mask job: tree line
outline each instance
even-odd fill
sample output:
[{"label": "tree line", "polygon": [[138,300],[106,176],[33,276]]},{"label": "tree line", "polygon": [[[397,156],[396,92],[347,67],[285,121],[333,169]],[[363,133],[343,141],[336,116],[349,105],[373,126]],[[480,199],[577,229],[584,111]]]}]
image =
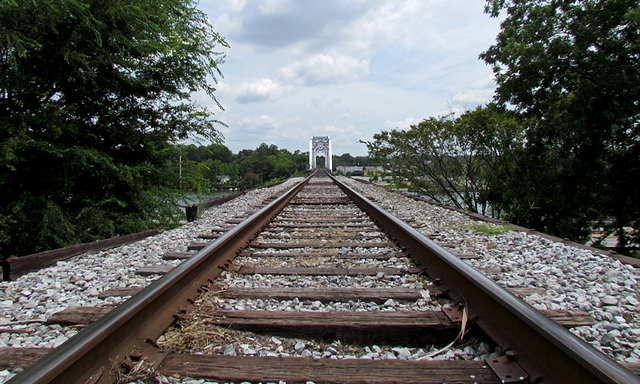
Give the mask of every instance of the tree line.
[{"label": "tree line", "polygon": [[[275,146],[262,143],[255,149],[244,149],[235,154],[223,144],[198,145],[192,144],[175,146],[175,152],[180,160],[175,165],[181,168],[182,189],[192,191],[222,189],[238,189],[243,190],[282,180],[289,177],[306,175],[306,171],[309,163],[309,152],[293,151]],[[334,167],[345,165],[347,166],[356,165],[364,166],[372,164],[372,159],[367,156],[353,156],[347,153],[332,156]],[[316,162],[318,166],[325,166],[325,156],[318,156]]]},{"label": "tree line", "polygon": [[618,236],[620,250],[625,251],[629,244],[640,242],[640,137],[640,8],[637,1],[623,0],[521,1],[487,0],[486,11],[493,17],[504,16],[496,43],[479,56],[494,69],[497,85],[494,102],[459,115],[428,118],[407,130],[382,131],[366,143],[372,156],[385,163],[399,176],[410,181],[413,187],[437,200],[475,212],[488,213],[540,231],[583,242],[596,227]]},{"label": "tree line", "polygon": [[235,154],[222,144],[215,144],[199,146],[193,145],[177,146],[176,150],[182,160],[182,188],[187,190],[236,189],[244,190],[264,184],[281,180],[296,175],[304,175],[308,164],[308,153],[302,153],[298,150],[293,153],[286,149],[280,149],[276,146],[262,143],[255,149],[244,149]]},{"label": "tree line", "polygon": [[4,0],[0,4],[0,219],[0,257],[25,254],[175,224],[180,217],[173,202],[174,179],[173,143],[195,136],[216,142],[221,139],[213,111],[197,104],[193,95],[205,93],[215,101],[215,83],[222,75],[219,68],[225,57],[218,50],[229,45],[215,30],[194,0],[89,0],[24,1]]}]

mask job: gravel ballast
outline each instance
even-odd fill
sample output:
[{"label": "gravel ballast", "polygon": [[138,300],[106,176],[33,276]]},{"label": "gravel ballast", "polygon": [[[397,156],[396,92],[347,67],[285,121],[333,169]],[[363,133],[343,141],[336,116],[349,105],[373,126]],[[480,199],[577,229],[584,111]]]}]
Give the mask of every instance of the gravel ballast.
[{"label": "gravel ballast", "polygon": [[[79,332],[75,328],[44,324],[51,315],[69,307],[117,305],[127,298],[111,297],[104,299],[97,298],[100,293],[111,288],[136,286],[143,287],[160,277],[156,275],[142,277],[136,274],[137,270],[143,267],[165,265],[178,265],[180,261],[167,261],[162,259],[162,255],[169,252],[185,251],[188,244],[201,233],[208,232],[215,228],[221,229],[231,226],[225,221],[241,216],[247,211],[254,211],[268,198],[286,191],[302,179],[294,178],[274,187],[252,190],[226,203],[206,210],[198,220],[134,243],[96,253],[79,255],[65,261],[60,261],[48,268],[27,274],[13,282],[0,282],[0,329],[0,347],[24,347],[55,348]],[[0,371],[0,384],[13,377],[16,372]],[[9,328],[16,332],[6,332]]]},{"label": "gravel ballast", "polygon": [[[529,287],[544,288],[544,294],[536,293],[522,298],[536,309],[561,309],[586,311],[598,321],[595,325],[572,328],[572,332],[617,361],[640,363],[640,297],[637,293],[640,271],[594,251],[573,247],[530,234],[500,228],[494,224],[478,222],[461,213],[412,199],[376,186],[341,177],[345,182],[397,216],[457,254],[474,254],[482,257],[464,261],[478,270],[500,270],[487,276],[506,288]],[[254,190],[229,202],[206,210],[199,220],[135,243],[93,254],[81,255],[40,271],[28,274],[13,282],[0,282],[0,329],[12,328],[20,332],[0,332],[0,347],[57,347],[78,332],[76,328],[44,325],[44,321],[52,314],[68,307],[118,305],[124,298],[99,299],[98,295],[109,288],[147,285],[158,276],[143,277],[136,275],[136,269],[153,265],[178,265],[180,261],[163,261],[162,254],[182,250],[199,234],[210,231],[212,227],[225,228],[229,226],[225,222],[261,204],[263,200],[288,189],[302,179],[297,178],[268,189]],[[397,276],[321,277],[271,275],[239,276],[232,272],[226,272],[223,279],[227,285],[250,287],[279,286],[283,287],[340,286],[378,287],[391,286],[424,289],[423,282]],[[422,356],[425,350],[378,350],[372,347],[356,351],[330,344],[319,346],[305,343],[304,347],[296,341],[266,339],[257,341],[264,346],[272,345],[270,352],[290,355],[337,356],[378,358],[405,355]],[[218,304],[225,308],[280,309],[287,307],[321,311],[340,310],[343,304],[266,300],[248,300],[221,300]],[[340,261],[344,263],[359,263],[363,266],[410,266],[411,261],[400,258],[380,261],[367,260]],[[451,358],[475,358],[492,352],[484,342],[481,350],[454,349],[450,352]],[[413,309],[431,310],[427,302],[410,304],[393,303],[394,310]],[[380,304],[357,303],[359,310],[391,310],[392,303]],[[256,265],[265,261],[247,257],[238,259],[242,265]],[[16,372],[0,371],[0,384],[12,377]],[[286,258],[270,260],[276,266],[288,265]],[[244,350],[258,354],[260,350],[254,345],[246,345]],[[221,353],[232,353],[229,345],[221,345]],[[235,347],[233,353],[242,353],[243,348]],[[362,248],[363,252],[377,252],[381,251]]]},{"label": "gravel ballast", "polygon": [[464,261],[478,270],[500,270],[500,273],[487,275],[503,287],[536,287],[545,289],[545,293],[526,296],[523,300],[537,309],[566,310],[585,310],[598,321],[595,325],[571,328],[572,332],[613,359],[633,363],[640,363],[640,298],[638,294],[640,271],[632,266],[613,259],[594,250],[588,250],[554,242],[534,234],[515,231],[490,223],[480,223],[459,212],[412,199],[381,187],[343,177],[339,179],[372,199],[386,210],[404,220],[408,221],[422,233],[433,238],[436,242],[446,244],[453,253],[475,254],[483,257]]}]

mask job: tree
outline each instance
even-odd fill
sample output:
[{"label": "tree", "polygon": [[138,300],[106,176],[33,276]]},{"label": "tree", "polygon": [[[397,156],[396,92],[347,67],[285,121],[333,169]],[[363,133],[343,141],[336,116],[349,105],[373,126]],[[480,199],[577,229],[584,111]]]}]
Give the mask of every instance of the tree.
[{"label": "tree", "polygon": [[467,112],[457,119],[450,116],[427,119],[405,131],[396,129],[375,134],[373,141],[365,143],[372,158],[380,162],[397,177],[409,180],[412,188],[436,201],[464,209],[487,214],[490,207],[493,214],[499,215],[503,208],[501,183],[502,177],[509,174],[511,163],[511,155],[521,144],[521,138],[518,134],[521,130],[516,114],[493,105]]},{"label": "tree", "polygon": [[519,164],[518,192],[512,197],[527,211],[522,220],[535,228],[573,239],[583,239],[592,227],[606,225],[618,230],[622,248],[628,237],[623,229],[629,226],[638,229],[640,218],[640,189],[632,187],[640,177],[640,84],[637,80],[640,76],[640,6],[636,0],[546,0],[526,1],[488,0],[486,10],[492,17],[507,12],[497,42],[480,56],[494,68],[498,85],[496,97],[498,101],[511,104],[527,118],[527,145]]},{"label": "tree", "polygon": [[170,143],[194,134],[214,141],[219,139],[211,111],[195,104],[190,98],[193,92],[203,92],[214,98],[215,87],[207,80],[221,76],[218,67],[225,56],[215,52],[217,46],[226,44],[209,23],[205,14],[195,8],[196,2],[191,0],[93,0],[19,1],[3,0],[0,4],[0,136],[0,186],[3,192],[0,202],[0,247],[3,255],[27,253],[144,229],[167,218],[168,209],[166,188],[171,180],[167,171],[172,153]]},{"label": "tree", "polygon": [[349,166],[354,165],[355,160],[352,155],[351,156],[349,153],[345,153],[339,156],[334,156],[334,165],[335,167],[342,166]]}]

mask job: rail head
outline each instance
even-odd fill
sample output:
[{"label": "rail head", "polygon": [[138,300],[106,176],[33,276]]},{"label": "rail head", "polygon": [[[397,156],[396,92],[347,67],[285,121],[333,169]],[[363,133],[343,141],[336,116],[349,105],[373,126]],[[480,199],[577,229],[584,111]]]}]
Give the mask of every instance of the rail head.
[{"label": "rail head", "polygon": [[278,213],[314,175],[313,173],[281,196],[239,224],[212,243],[149,285],[120,305],[14,377],[7,382],[13,384],[78,383],[105,383],[114,381],[114,369],[133,348],[144,346],[148,338],[156,339],[174,320],[174,315],[186,306],[187,300],[195,298],[199,289],[223,271],[236,256],[239,249]]},{"label": "rail head", "polygon": [[468,303],[468,310],[476,324],[500,345],[516,352],[518,363],[531,374],[535,381],[554,383],[640,383],[640,378],[582,340],[458,258],[404,222],[392,215],[360,193],[335,178],[330,176],[337,185],[364,210],[403,247],[407,249],[414,259],[426,267],[426,272],[433,278],[439,278],[451,291],[454,298]]}]

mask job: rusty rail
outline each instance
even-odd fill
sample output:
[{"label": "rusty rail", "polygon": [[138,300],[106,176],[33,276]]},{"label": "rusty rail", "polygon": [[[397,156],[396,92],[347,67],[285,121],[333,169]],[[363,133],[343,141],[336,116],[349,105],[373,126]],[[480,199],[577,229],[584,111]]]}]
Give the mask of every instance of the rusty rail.
[{"label": "rusty rail", "polygon": [[348,195],[400,244],[409,251],[413,258],[426,267],[426,273],[435,279],[439,279],[451,290],[450,295],[466,304],[471,317],[491,338],[505,349],[511,350],[510,359],[515,359],[531,376],[531,382],[576,383],[640,383],[638,377],[538,311],[456,257],[405,223],[388,213],[361,194],[332,178]]},{"label": "rusty rail", "polygon": [[298,192],[312,177],[313,177],[313,173],[303,181],[222,236],[216,241],[157,280],[97,321],[90,325],[68,341],[32,365],[8,382],[15,383],[101,383],[114,381],[112,366],[117,365],[133,347],[143,347],[147,340],[157,338],[173,322],[175,313],[181,311],[187,304],[188,300],[196,297],[199,288],[215,277],[230,264],[241,247],[267,224]]},{"label": "rusty rail", "polygon": [[[400,220],[392,216],[359,193],[333,179],[335,183],[422,264],[432,278],[438,279],[449,288],[453,297],[466,303],[471,318],[531,375],[531,382],[567,383],[640,383],[640,379],[633,374],[502,288]],[[214,278],[231,263],[240,248],[266,225],[298,192],[309,180],[312,175],[285,194],[146,288],[15,377],[9,383],[101,383],[113,378],[111,370],[134,347],[143,347],[148,338],[155,340],[173,321],[173,316],[187,305],[187,301],[197,295],[199,288]]]}]

